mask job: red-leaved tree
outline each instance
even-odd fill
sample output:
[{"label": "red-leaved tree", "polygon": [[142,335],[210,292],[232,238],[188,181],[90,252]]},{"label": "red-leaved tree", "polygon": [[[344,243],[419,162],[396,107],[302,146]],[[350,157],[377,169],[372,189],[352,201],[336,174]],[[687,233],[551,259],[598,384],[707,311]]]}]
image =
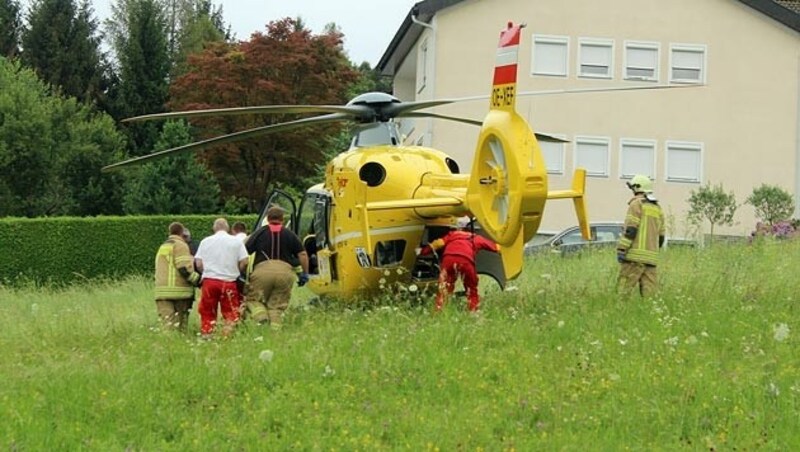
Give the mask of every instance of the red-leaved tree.
[{"label": "red-leaved tree", "polygon": [[[172,111],[262,105],[345,104],[347,88],[358,79],[358,74],[345,55],[342,45],[342,34],[330,26],[323,34],[314,35],[297,19],[287,18],[267,24],[266,33],[254,33],[249,40],[236,43],[213,43],[202,52],[188,57],[188,71],[172,83],[170,107]],[[235,196],[247,199],[251,211],[260,205],[269,186],[277,184],[303,190],[302,184],[312,175],[323,157],[325,137],[338,132],[338,125],[316,125],[229,144],[202,152],[202,158],[216,176],[225,197]],[[242,130],[301,118],[296,115],[239,115],[203,118],[193,121],[197,137],[203,139]]]}]

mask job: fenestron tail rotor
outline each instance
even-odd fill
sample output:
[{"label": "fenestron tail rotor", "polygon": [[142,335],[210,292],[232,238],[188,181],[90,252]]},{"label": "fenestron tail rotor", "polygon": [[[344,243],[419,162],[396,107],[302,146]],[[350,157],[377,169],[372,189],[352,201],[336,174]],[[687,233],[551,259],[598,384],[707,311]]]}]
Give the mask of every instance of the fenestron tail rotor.
[{"label": "fenestron tail rotor", "polygon": [[509,200],[508,185],[505,180],[508,176],[508,170],[501,142],[495,137],[490,137],[488,143],[493,159],[485,162],[492,170],[493,175],[480,183],[493,184],[498,184],[492,202],[492,210],[497,211],[497,224],[504,224],[508,221],[509,207]]}]

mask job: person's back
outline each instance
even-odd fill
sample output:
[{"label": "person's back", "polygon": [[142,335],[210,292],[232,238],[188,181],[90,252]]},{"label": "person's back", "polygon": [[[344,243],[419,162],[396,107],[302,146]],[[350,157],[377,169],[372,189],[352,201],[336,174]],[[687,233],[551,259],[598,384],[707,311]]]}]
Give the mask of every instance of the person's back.
[{"label": "person's back", "polygon": [[247,252],[242,241],[228,233],[229,228],[226,219],[220,218],[214,221],[214,234],[202,240],[195,257],[196,266],[202,273],[202,295],[198,308],[201,318],[201,332],[205,338],[213,331],[217,316],[217,309],[219,305],[226,323],[222,334],[229,334],[239,319],[240,294],[236,282],[241,272],[246,269],[248,258]]},{"label": "person's back", "polygon": [[189,312],[193,304],[195,287],[199,282],[200,276],[194,269],[193,260],[188,246],[183,239],[184,229],[181,223],[174,222],[169,225],[169,235],[167,239],[158,249],[155,259],[155,273],[154,288],[157,312],[165,328],[170,329],[176,329],[185,332],[187,328]]},{"label": "person's back", "polygon": [[246,240],[247,236],[247,232],[246,225],[242,222],[235,222],[231,228],[231,234],[238,239],[242,241]]},{"label": "person's back", "polygon": [[464,286],[469,302],[468,307],[470,311],[477,311],[480,303],[478,291],[478,278],[475,265],[475,258],[479,250],[483,249],[493,252],[498,252],[499,248],[495,243],[473,232],[466,230],[472,221],[467,217],[458,218],[452,230],[442,237],[435,240],[420,250],[420,254],[429,254],[433,251],[441,250],[441,260],[439,280],[439,289],[436,301],[436,311],[441,310],[448,296],[453,293],[456,280],[460,277]]},{"label": "person's back", "polygon": [[657,265],[661,238],[664,236],[665,224],[663,211],[656,201],[651,201],[646,196],[638,195],[629,202],[628,217],[632,217],[638,218],[638,222],[637,226],[639,233],[633,238],[625,256],[626,259],[632,262],[637,262],[650,265]]},{"label": "person's back", "polygon": [[203,278],[209,278],[218,279],[226,281],[235,281],[238,277],[240,273],[238,263],[239,252],[244,244],[240,240],[224,231],[219,231],[214,234],[201,240],[195,258],[202,260],[203,266]]},{"label": "person's back", "polygon": [[296,279],[301,286],[308,280],[308,258],[305,250],[296,234],[283,227],[284,211],[278,207],[271,207],[267,212],[267,223],[252,233],[245,245],[248,253],[254,253],[253,270],[249,277],[249,286],[247,291],[246,304],[254,320],[260,323],[269,321],[271,326],[276,327],[281,324],[283,312],[287,309],[291,296],[291,291]]},{"label": "person's back", "polygon": [[627,185],[635,195],[629,202],[625,219],[623,233],[617,244],[617,259],[620,265],[618,285],[628,293],[638,286],[640,295],[648,296],[654,293],[658,286],[657,267],[659,260],[659,251],[665,240],[665,221],[663,212],[657,200],[653,194],[653,184],[649,177],[642,175],[635,175]]}]

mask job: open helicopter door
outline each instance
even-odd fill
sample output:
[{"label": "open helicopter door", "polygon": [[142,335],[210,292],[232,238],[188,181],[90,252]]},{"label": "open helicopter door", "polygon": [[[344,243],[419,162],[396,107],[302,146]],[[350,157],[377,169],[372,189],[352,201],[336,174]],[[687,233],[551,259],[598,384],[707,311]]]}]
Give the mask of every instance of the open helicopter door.
[{"label": "open helicopter door", "polygon": [[282,190],[276,189],[269,196],[260,214],[254,229],[260,227],[266,219],[267,212],[270,207],[275,206],[281,207],[285,211],[284,226],[297,234],[297,209],[296,204],[290,195]]},{"label": "open helicopter door", "polygon": [[[479,250],[475,258],[476,273],[492,277],[498,284],[502,290],[505,290],[506,284],[510,278],[507,275],[507,264],[504,264],[504,258],[502,254],[495,253],[484,250]],[[491,237],[479,226],[475,226],[473,232],[491,240]]]}]

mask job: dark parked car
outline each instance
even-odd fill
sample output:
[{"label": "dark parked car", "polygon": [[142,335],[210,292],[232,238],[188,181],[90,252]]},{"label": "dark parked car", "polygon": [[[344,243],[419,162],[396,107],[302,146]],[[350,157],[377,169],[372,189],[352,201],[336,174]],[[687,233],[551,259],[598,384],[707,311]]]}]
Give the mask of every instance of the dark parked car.
[{"label": "dark parked car", "polygon": [[574,226],[566,229],[549,238],[545,239],[533,240],[525,245],[525,254],[527,255],[545,252],[559,253],[563,255],[569,254],[589,248],[600,247],[614,247],[622,233],[623,223],[619,222],[599,222],[590,224],[592,239],[588,241],[582,238],[579,226]]}]

